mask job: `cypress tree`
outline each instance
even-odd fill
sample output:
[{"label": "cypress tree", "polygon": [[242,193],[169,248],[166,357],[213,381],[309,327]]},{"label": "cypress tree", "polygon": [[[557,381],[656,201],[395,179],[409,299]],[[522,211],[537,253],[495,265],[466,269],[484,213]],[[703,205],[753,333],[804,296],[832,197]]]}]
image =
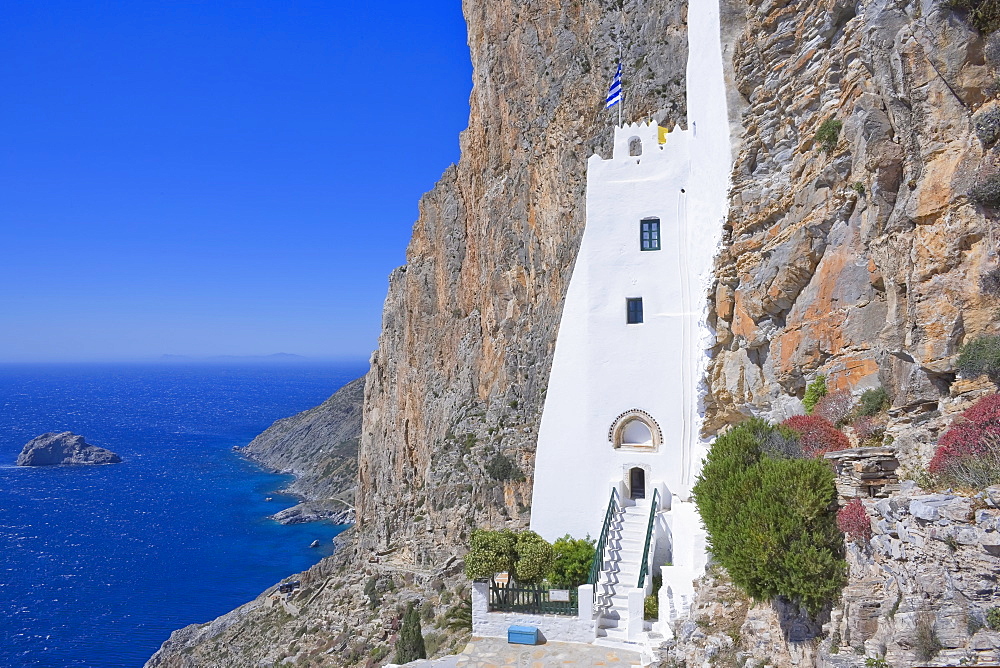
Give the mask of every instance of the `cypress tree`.
[{"label": "cypress tree", "polygon": [[395,663],[400,664],[427,658],[419,614],[414,601],[410,601],[407,607],[396,644],[396,652]]}]

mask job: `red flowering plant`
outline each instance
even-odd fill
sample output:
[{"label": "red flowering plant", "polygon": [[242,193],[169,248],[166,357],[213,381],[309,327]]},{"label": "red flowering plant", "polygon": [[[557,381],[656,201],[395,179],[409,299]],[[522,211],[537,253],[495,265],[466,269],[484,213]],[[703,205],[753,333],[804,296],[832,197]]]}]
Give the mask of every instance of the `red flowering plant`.
[{"label": "red flowering plant", "polygon": [[993,394],[982,398],[960,416],[938,440],[938,446],[927,470],[942,482],[975,488],[987,486],[1000,482],[1000,394]]},{"label": "red flowering plant", "polygon": [[795,432],[799,435],[799,441],[804,454],[808,457],[820,457],[826,453],[850,448],[850,442],[846,435],[839,431],[825,418],[815,415],[800,415],[786,419],[782,424]]},{"label": "red flowering plant", "polygon": [[869,516],[860,499],[855,498],[837,512],[837,524],[839,529],[855,542],[861,544],[868,544],[872,536],[872,530]]}]

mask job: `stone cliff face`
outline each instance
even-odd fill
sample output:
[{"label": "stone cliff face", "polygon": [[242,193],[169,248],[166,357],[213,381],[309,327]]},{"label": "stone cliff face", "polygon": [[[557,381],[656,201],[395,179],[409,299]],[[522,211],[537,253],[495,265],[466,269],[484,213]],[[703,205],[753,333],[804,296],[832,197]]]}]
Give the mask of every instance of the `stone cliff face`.
[{"label": "stone cliff face", "polygon": [[[461,135],[462,158],[422,200],[405,266],[392,273],[379,345],[368,380],[359,469],[357,540],[363,550],[378,552],[386,562],[420,565],[438,562],[457,552],[472,526],[520,525],[527,521],[534,445],[563,299],[583,228],[585,159],[596,150],[606,152],[616,114],[601,109],[621,43],[628,90],[626,115],[632,118],[654,113],[663,123],[684,122],[685,5],[677,0],[646,2],[468,2],[464,3],[474,70],[469,128]],[[499,456],[514,464],[520,473],[500,480],[486,472],[487,464]]]},{"label": "stone cliff face", "polygon": [[[726,245],[717,262],[717,282],[710,300],[718,339],[710,372],[709,431],[753,413],[780,419],[797,410],[807,382],[822,372],[832,388],[857,390],[883,385],[892,395],[894,423],[889,427],[906,465],[925,461],[941,422],[933,411],[950,413],[966,405],[962,400],[986,388],[955,377],[954,357],[961,342],[994,331],[996,298],[981,291],[979,277],[996,266],[996,225],[993,212],[970,199],[969,189],[994,171],[995,148],[978,140],[972,117],[993,107],[1000,41],[981,37],[960,15],[936,2],[752,2],[745,7],[745,25],[733,48],[734,85],[744,99],[739,152],[734,169]],[[834,127],[834,121],[843,127],[825,147],[816,132]]]}]

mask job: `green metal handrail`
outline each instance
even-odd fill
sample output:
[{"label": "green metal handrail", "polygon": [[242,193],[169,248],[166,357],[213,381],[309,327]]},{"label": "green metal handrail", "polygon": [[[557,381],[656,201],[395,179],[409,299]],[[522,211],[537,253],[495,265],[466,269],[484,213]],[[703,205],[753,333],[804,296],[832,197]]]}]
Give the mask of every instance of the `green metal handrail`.
[{"label": "green metal handrail", "polygon": [[614,514],[621,511],[621,507],[618,501],[618,493],[617,488],[612,488],[611,494],[602,529],[599,540],[596,546],[588,581],[589,584],[596,584],[602,569],[604,552],[612,519]]},{"label": "green metal handrail", "polygon": [[648,566],[648,557],[653,528],[658,502],[658,488],[654,488],[654,493],[652,499],[644,550],[642,559],[637,588],[643,588]]}]

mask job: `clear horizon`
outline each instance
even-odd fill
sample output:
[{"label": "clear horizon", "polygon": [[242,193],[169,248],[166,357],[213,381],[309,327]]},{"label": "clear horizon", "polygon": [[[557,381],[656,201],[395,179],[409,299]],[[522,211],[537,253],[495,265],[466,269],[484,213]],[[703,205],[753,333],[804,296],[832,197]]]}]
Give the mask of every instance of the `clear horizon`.
[{"label": "clear horizon", "polygon": [[6,99],[0,113],[0,237],[5,251],[0,268],[0,362],[146,361],[161,356],[263,356],[281,352],[315,359],[366,360],[376,347],[390,270],[402,264],[421,196],[459,156],[458,134],[467,126],[471,69],[460,3],[357,3],[347,6],[318,2],[173,4],[11,3],[0,26],[0,81]]}]

